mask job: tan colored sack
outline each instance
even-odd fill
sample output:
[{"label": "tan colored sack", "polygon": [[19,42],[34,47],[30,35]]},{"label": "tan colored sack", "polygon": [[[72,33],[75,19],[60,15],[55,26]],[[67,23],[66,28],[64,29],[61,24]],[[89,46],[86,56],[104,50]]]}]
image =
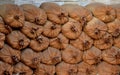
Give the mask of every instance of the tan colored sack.
[{"label": "tan colored sack", "polygon": [[63,9],[67,11],[69,16],[74,19],[78,21],[83,25],[87,24],[85,23],[91,20],[93,16],[92,15],[92,14],[89,10],[82,6],[75,4],[65,4],[61,6]]},{"label": "tan colored sack", "polygon": [[102,50],[107,49],[111,47],[112,47],[113,43],[113,39],[111,34],[107,33],[100,39],[96,40],[94,40],[94,46]]},{"label": "tan colored sack", "polygon": [[119,75],[120,73],[120,66],[116,65],[112,65],[105,62],[101,62],[98,66],[97,68],[98,72],[98,75]]},{"label": "tan colored sack", "polygon": [[68,45],[69,40],[62,34],[59,34],[56,38],[50,39],[50,46],[58,49],[65,49]]},{"label": "tan colored sack", "polygon": [[107,25],[98,19],[94,17],[90,22],[88,22],[84,29],[85,33],[91,37],[91,38],[96,39],[101,39],[99,38],[103,37],[103,34],[104,36],[107,31]]},{"label": "tan colored sack", "polygon": [[58,36],[61,30],[61,26],[57,24],[55,24],[49,21],[48,20],[44,26],[43,32],[43,36],[44,35],[48,37],[53,38]]},{"label": "tan colored sack", "polygon": [[69,18],[69,21],[65,24],[62,26],[62,34],[69,39],[77,39],[81,33],[82,31],[82,25],[77,21],[71,18]]},{"label": "tan colored sack", "polygon": [[24,34],[17,30],[16,31],[12,31],[11,33],[7,35],[7,39],[6,39],[8,44],[12,47],[16,49],[19,49],[20,50],[27,47],[29,45],[30,41]]},{"label": "tan colored sack", "polygon": [[108,28],[108,32],[111,34],[113,35],[111,36],[118,37],[120,34],[120,20],[116,19],[114,21],[107,24]]},{"label": "tan colored sack", "polygon": [[16,64],[14,67],[14,74],[15,74],[18,75],[16,74],[21,75],[33,75],[33,71],[27,66],[20,62],[21,63]]},{"label": "tan colored sack", "polygon": [[[65,4],[61,6],[62,8],[68,12],[69,17],[75,20],[79,21],[80,19],[79,9],[80,11],[79,6],[80,5],[72,4]],[[76,10],[77,10],[77,11],[76,12]]]},{"label": "tan colored sack", "polygon": [[47,14],[48,18],[48,20],[52,21],[53,23],[62,24],[66,23],[68,20],[68,13],[64,10],[58,5],[55,3],[47,2],[45,2],[41,4],[40,7],[41,8],[45,10]]},{"label": "tan colored sack", "polygon": [[56,65],[56,74],[59,75],[77,75],[77,65],[75,64],[70,64],[63,62],[62,62]]},{"label": "tan colored sack", "polygon": [[118,38],[114,38],[114,46],[118,47],[119,49],[120,47],[120,36],[116,37]]},{"label": "tan colored sack", "polygon": [[31,48],[35,51],[41,51],[46,49],[49,45],[49,39],[46,37],[42,35],[39,36],[35,39],[31,40],[30,45],[29,44],[30,48]]},{"label": "tan colored sack", "polygon": [[82,32],[78,39],[72,40],[70,40],[70,44],[77,48],[81,50],[86,50],[92,47],[93,43],[93,40],[84,32]]},{"label": "tan colored sack", "polygon": [[93,64],[97,64],[101,62],[102,57],[101,56],[102,53],[101,50],[93,46],[93,47],[84,52],[83,57],[83,61],[91,65]]},{"label": "tan colored sack", "polygon": [[3,33],[0,33],[0,49],[4,46],[5,36]]},{"label": "tan colored sack", "polygon": [[116,17],[116,12],[114,8],[113,8],[109,5],[104,4],[100,3],[90,3],[92,4],[88,4],[86,7],[93,13],[93,15],[99,19],[104,22],[109,22],[113,21]]},{"label": "tan colored sack", "polygon": [[95,65],[90,65],[84,62],[80,62],[77,66],[78,67],[78,71],[77,75],[97,75],[97,70]]},{"label": "tan colored sack", "polygon": [[17,64],[20,60],[20,58],[21,52],[10,47],[9,45],[5,44],[4,46],[0,51],[0,57],[3,61],[12,65]]},{"label": "tan colored sack", "polygon": [[74,64],[82,61],[83,52],[76,48],[70,45],[68,46],[63,50],[62,51],[62,57],[63,61],[70,64]]},{"label": "tan colored sack", "polygon": [[4,20],[6,24],[11,26],[12,27],[16,28],[21,27],[24,25],[24,15],[23,11],[18,5],[12,4],[4,4],[0,5],[0,15]]},{"label": "tan colored sack", "polygon": [[60,18],[61,22],[61,24],[66,24],[64,23],[68,22],[69,18],[68,16],[68,12],[63,9],[61,9],[62,11],[61,10],[61,15],[57,16]]},{"label": "tan colored sack", "polygon": [[25,64],[30,67],[32,68],[36,68],[40,62],[41,60],[41,53],[39,52],[35,52],[31,49],[30,48],[26,48],[26,49],[22,51],[21,56],[21,61],[25,63],[23,64]]},{"label": "tan colored sack", "polygon": [[0,62],[0,75],[14,75],[12,74],[13,72],[13,67],[10,65],[1,61]]},{"label": "tan colored sack", "polygon": [[120,21],[120,3],[111,5],[116,11],[117,20],[118,18]]},{"label": "tan colored sack", "polygon": [[61,62],[61,53],[58,49],[50,47],[49,46],[47,50],[46,48],[46,50],[42,52],[42,63],[55,65],[56,64],[60,62]]},{"label": "tan colored sack", "polygon": [[43,27],[41,26],[36,25],[38,24],[31,23],[26,21],[24,25],[21,30],[27,37],[34,39],[41,35],[42,31],[43,31]]},{"label": "tan colored sack", "polygon": [[24,11],[25,19],[25,20],[33,23],[33,22],[37,24],[42,25],[46,22],[47,18],[47,16],[45,12],[45,11],[40,8],[36,7],[35,5],[29,4],[24,4],[20,6],[23,10]]},{"label": "tan colored sack", "polygon": [[103,60],[111,64],[120,64],[120,49],[116,47],[114,47],[114,46],[110,48],[104,51],[103,50],[102,56]]},{"label": "tan colored sack", "polygon": [[8,25],[5,24],[2,17],[0,17],[0,32],[6,34],[10,33],[12,30],[12,28]]},{"label": "tan colored sack", "polygon": [[53,65],[40,64],[39,64],[36,69],[35,71],[35,75],[55,75],[55,66]]},{"label": "tan colored sack", "polygon": [[56,24],[66,24],[64,23],[68,22],[68,13],[66,11],[62,10],[61,14],[60,14],[56,16],[56,14],[48,14],[50,13],[47,14],[48,18],[48,20],[49,20]]}]

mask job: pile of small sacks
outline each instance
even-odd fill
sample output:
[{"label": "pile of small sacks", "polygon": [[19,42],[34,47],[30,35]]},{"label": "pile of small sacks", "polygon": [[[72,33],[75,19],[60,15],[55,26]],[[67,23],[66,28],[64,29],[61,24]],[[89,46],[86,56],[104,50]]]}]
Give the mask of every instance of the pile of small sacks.
[{"label": "pile of small sacks", "polygon": [[0,5],[0,75],[120,75],[120,4],[110,5],[108,5],[100,3],[91,3],[84,7],[79,5],[73,4],[65,4],[60,6],[60,5],[53,3],[47,2],[40,4],[40,7],[37,7],[31,4],[24,4],[19,6],[14,4],[4,4]]}]

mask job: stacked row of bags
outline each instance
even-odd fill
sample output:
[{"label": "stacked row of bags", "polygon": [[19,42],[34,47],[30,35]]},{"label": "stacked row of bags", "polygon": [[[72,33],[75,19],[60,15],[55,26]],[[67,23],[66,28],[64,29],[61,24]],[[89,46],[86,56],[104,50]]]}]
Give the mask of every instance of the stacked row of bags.
[{"label": "stacked row of bags", "polygon": [[0,5],[0,61],[0,75],[120,75],[120,4],[112,5],[107,5],[99,3],[95,3],[89,4],[85,7],[79,5],[71,4],[65,4],[61,6],[60,6],[54,3],[46,2],[41,4],[39,8],[33,5],[29,4],[24,4],[20,6],[13,4],[6,4]]}]

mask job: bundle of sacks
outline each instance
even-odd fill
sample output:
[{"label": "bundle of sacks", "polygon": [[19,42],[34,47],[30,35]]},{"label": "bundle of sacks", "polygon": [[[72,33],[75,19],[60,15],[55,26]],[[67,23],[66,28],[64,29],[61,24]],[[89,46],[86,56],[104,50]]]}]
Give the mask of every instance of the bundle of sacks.
[{"label": "bundle of sacks", "polygon": [[95,3],[89,4],[85,7],[79,5],[71,4],[65,4],[61,6],[58,5],[58,4],[47,2],[40,4],[40,7],[37,7],[31,4],[24,4],[19,6],[14,4],[6,4],[0,5],[0,75],[120,75],[120,19],[120,4],[116,5],[107,5],[99,3]]}]

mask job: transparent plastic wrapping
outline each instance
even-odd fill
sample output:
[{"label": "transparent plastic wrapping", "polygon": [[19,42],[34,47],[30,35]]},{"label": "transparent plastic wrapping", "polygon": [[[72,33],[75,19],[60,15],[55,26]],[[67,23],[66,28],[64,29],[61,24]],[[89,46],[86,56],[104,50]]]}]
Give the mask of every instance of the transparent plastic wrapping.
[{"label": "transparent plastic wrapping", "polygon": [[33,4],[37,6],[39,6],[41,3],[46,2],[52,2],[56,3],[60,5],[67,4],[78,4],[84,6],[85,6],[90,3],[97,2],[108,4],[116,4],[120,3],[120,0],[0,0],[0,4],[3,4],[10,3],[19,5],[24,4]]}]

